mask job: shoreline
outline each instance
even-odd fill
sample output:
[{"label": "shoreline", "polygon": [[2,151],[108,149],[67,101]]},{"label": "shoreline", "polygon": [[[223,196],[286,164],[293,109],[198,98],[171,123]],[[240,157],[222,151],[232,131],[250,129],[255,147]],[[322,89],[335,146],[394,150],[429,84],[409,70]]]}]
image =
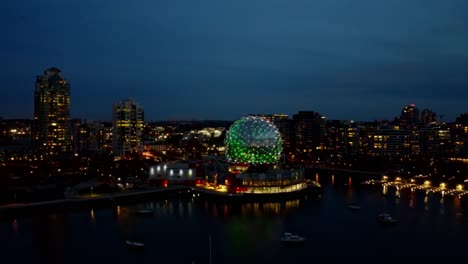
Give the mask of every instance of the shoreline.
[{"label": "shoreline", "polygon": [[111,205],[115,203],[120,203],[131,202],[137,199],[144,199],[150,197],[167,196],[171,196],[187,190],[190,188],[186,186],[173,186],[171,187],[148,190],[133,191],[127,193],[107,194],[95,197],[74,197],[55,200],[27,203],[22,203],[8,204],[0,206],[0,213],[4,214],[13,213],[19,213],[39,210],[62,209],[70,209],[79,207],[92,205],[94,206]]},{"label": "shoreline", "polygon": [[220,199],[227,199],[230,201],[256,201],[263,202],[261,201],[286,200],[290,198],[295,198],[320,190],[320,187],[308,187],[301,190],[285,193],[260,194],[238,193],[224,193],[206,190],[206,189],[190,186],[180,186],[172,186],[149,190],[132,191],[127,193],[107,194],[94,197],[74,197],[55,200],[37,202],[8,204],[0,206],[0,215],[5,216],[15,216],[19,214],[41,211],[49,211],[74,209],[96,207],[104,207],[116,205],[117,203],[121,204],[137,202],[150,198],[169,198],[191,196],[196,193],[207,198]]}]

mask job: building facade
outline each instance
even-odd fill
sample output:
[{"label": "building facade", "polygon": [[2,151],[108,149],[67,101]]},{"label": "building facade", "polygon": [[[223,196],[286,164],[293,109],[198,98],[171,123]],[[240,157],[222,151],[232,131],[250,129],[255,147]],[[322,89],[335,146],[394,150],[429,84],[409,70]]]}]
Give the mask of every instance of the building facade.
[{"label": "building facade", "polygon": [[315,152],[314,151],[322,149],[324,145],[326,136],[325,117],[316,112],[310,111],[299,111],[298,113],[293,115],[294,129],[295,133],[294,138],[294,143],[295,147],[304,152],[309,151]]},{"label": "building facade", "polygon": [[46,70],[43,75],[37,77],[35,85],[34,106],[33,141],[34,149],[36,153],[44,157],[57,156],[57,155],[67,153],[71,151],[71,135],[70,112],[70,85],[67,80],[61,76],[61,71],[57,68],[53,67]]},{"label": "building facade", "polygon": [[411,104],[407,106],[406,106],[401,110],[400,121],[400,125],[404,127],[412,125],[417,124],[420,122],[420,114],[419,110],[416,106],[415,104]]},{"label": "building facade", "polygon": [[423,109],[421,112],[421,122],[423,125],[427,125],[436,121],[436,113],[429,109]]},{"label": "building facade", "polygon": [[113,105],[113,131],[112,135],[113,143],[113,152],[115,157],[120,157],[122,158],[133,152],[140,152],[142,149],[142,136],[144,125],[144,114],[143,107],[137,103],[134,99],[127,99]]}]

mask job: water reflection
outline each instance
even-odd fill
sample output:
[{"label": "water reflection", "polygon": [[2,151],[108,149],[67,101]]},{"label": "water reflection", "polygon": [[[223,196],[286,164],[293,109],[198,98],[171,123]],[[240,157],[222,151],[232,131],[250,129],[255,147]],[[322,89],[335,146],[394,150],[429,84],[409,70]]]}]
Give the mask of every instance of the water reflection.
[{"label": "water reflection", "polygon": [[[362,177],[353,178],[337,176],[337,186],[331,187],[331,178],[334,183],[334,176],[328,175],[315,178],[321,180],[324,187],[323,200],[301,198],[287,201],[241,202],[225,202],[197,197],[158,201],[90,210],[82,210],[35,216],[28,218],[10,219],[4,223],[4,228],[10,232],[0,244],[3,248],[13,247],[15,252],[6,250],[6,258],[13,258],[21,252],[31,252],[35,261],[17,261],[21,263],[70,263],[102,262],[123,263],[156,261],[160,263],[189,263],[193,258],[198,263],[207,263],[207,238],[210,233],[213,237],[216,263],[302,263],[297,259],[311,257],[311,251],[320,259],[329,256],[331,248],[339,249],[340,254],[356,258],[365,250],[365,254],[386,254],[390,256],[402,256],[409,245],[415,246],[415,251],[432,256],[436,250],[427,250],[427,243],[418,243],[426,240],[441,247],[440,252],[462,252],[466,235],[466,217],[463,213],[460,198],[445,194],[442,201],[437,194],[414,190],[401,189],[394,192],[393,187],[385,191],[386,196],[382,196],[383,189],[368,189],[358,184]],[[278,239],[285,230],[313,238],[301,247],[284,249]],[[385,210],[396,215],[401,221],[391,232],[375,223],[375,214]],[[126,249],[124,243],[126,239],[144,242],[147,248],[141,253]],[[346,202],[353,197],[364,208],[354,215],[345,209]],[[154,209],[154,215],[141,215],[136,212],[142,208]],[[354,188],[342,187],[347,181],[350,185],[354,181]],[[382,246],[393,250],[381,250]],[[398,195],[402,202],[397,206],[398,200]]]},{"label": "water reflection", "polygon": [[456,196],[453,199],[453,205],[454,209],[458,211],[462,209],[461,206],[461,201],[460,197]]},{"label": "water reflection", "polygon": [[425,211],[429,211],[428,198],[428,193],[427,191],[424,198],[424,202],[425,206],[424,207]]},{"label": "water reflection", "polygon": [[231,218],[226,226],[226,238],[225,243],[229,244],[229,248],[239,256],[257,254],[260,252],[269,252],[274,251],[278,244],[275,242],[283,230],[283,226],[280,220],[272,218],[249,218],[249,219],[237,217]]},{"label": "water reflection", "polygon": [[352,203],[354,202],[353,200],[353,196],[354,192],[353,192],[352,188],[348,188],[346,191],[346,200],[348,203]]},{"label": "water reflection", "polygon": [[12,222],[12,229],[14,234],[18,234],[19,232],[19,225],[17,219],[14,219]]},{"label": "water reflection", "polygon": [[284,201],[274,202],[234,202],[236,203],[210,201],[206,200],[198,204],[205,208],[205,211],[215,218],[221,216],[225,218],[228,218],[232,216],[239,215],[243,217],[249,217],[251,216],[260,217],[264,215],[277,216],[283,215],[288,213],[300,207],[302,202],[306,199],[296,199]]},{"label": "water reflection", "polygon": [[396,187],[395,198],[395,202],[396,204],[400,204],[400,196],[401,198],[400,188],[398,187]]},{"label": "water reflection", "polygon": [[91,209],[90,214],[90,223],[93,224],[95,223],[95,216],[94,209]]},{"label": "water reflection", "polygon": [[409,207],[411,208],[415,208],[415,197],[414,193],[411,193],[410,197],[409,198]]}]

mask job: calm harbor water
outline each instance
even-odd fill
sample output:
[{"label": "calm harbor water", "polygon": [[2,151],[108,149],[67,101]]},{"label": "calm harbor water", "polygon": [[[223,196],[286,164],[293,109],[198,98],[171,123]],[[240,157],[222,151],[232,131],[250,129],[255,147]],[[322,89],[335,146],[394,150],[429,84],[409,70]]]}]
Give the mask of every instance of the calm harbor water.
[{"label": "calm harbor water", "polygon": [[[11,260],[3,263],[190,263],[209,263],[209,237],[211,237],[213,263],[324,263],[338,259],[382,260],[415,258],[433,260],[437,258],[452,259],[463,259],[468,245],[468,209],[461,206],[458,198],[442,197],[438,194],[412,193],[408,190],[398,193],[389,189],[384,196],[382,189],[369,189],[358,185],[362,178],[355,177],[324,175],[317,176],[323,187],[320,193],[308,195],[302,199],[278,202],[258,203],[229,203],[204,199],[197,196],[191,198],[151,201],[135,204],[86,210],[64,211],[5,219],[0,222],[0,249],[2,260]],[[309,239],[302,245],[286,248],[278,241],[284,231],[297,233]],[[396,225],[388,228],[377,223],[375,216],[385,210],[401,221]],[[146,247],[141,250],[130,249],[123,243],[126,239],[144,242]],[[153,208],[156,212],[151,216],[138,215],[137,211],[143,208]],[[361,205],[361,211],[351,211],[347,206],[349,202]]]}]

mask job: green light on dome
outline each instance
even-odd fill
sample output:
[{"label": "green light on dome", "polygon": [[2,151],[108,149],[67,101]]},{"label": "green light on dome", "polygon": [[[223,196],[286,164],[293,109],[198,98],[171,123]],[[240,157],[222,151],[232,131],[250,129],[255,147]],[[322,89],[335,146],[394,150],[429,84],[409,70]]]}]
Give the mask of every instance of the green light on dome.
[{"label": "green light on dome", "polygon": [[226,135],[225,142],[226,152],[226,156],[229,161],[238,163],[261,164],[269,164],[276,163],[280,156],[282,149],[282,140],[279,132],[275,125],[268,121],[260,117],[252,116],[243,117],[235,122],[230,128]]}]

